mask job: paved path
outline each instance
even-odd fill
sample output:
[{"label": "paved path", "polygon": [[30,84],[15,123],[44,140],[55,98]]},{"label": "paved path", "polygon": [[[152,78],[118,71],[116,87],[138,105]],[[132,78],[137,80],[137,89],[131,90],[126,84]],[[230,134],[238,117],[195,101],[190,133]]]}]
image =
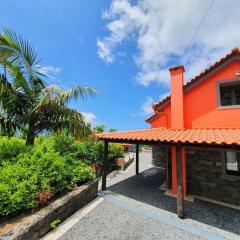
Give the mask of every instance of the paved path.
[{"label": "paved path", "polygon": [[176,199],[171,197],[166,196],[158,189],[164,180],[164,170],[152,167],[150,154],[145,153],[140,155],[140,172],[142,173],[135,177],[135,167],[133,163],[124,173],[119,173],[111,174],[107,181],[108,191],[103,192],[99,191],[99,197],[93,202],[86,207],[75,214],[61,225],[55,231],[44,238],[44,240],[54,239],[69,240],[76,240],[80,239],[93,240],[103,239],[107,240],[118,239],[136,240],[175,239],[211,239],[215,240],[230,239],[239,239],[240,229],[240,212],[200,201],[192,203],[188,202],[185,203],[185,209],[187,217],[185,220],[181,220],[176,217]]}]

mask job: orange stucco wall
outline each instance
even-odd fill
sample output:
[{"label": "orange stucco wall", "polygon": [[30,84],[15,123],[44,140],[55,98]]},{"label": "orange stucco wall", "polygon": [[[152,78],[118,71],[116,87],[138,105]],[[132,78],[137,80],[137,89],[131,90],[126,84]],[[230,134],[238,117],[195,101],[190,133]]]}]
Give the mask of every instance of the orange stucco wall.
[{"label": "orange stucco wall", "polygon": [[[217,103],[217,87],[216,85],[218,80],[225,80],[237,78],[236,77],[235,73],[240,70],[240,61],[234,61],[228,65],[224,67],[196,86],[187,92],[184,92],[184,127],[187,128],[240,128],[240,108],[231,108],[224,109],[218,108]],[[158,127],[164,127],[171,128],[171,104],[167,104],[162,110],[165,114],[155,119],[150,123],[153,128]],[[167,124],[163,125],[163,118],[165,116]]]},{"label": "orange stucco wall", "polygon": [[240,108],[224,109],[219,109],[217,105],[217,90],[216,84],[218,80],[226,80],[236,78],[235,73],[240,70],[240,62],[234,60],[230,65],[226,66],[201,83],[197,87],[193,88],[188,92],[184,96],[184,108],[185,124],[185,128],[240,128]]},{"label": "orange stucco wall", "polygon": [[[184,93],[183,98],[183,108],[184,128],[240,128],[240,108],[227,108],[223,109],[218,107],[217,96],[217,81],[222,81],[232,79],[237,79],[235,74],[240,71],[240,62],[235,60],[229,64],[213,74],[191,89]],[[161,114],[151,122],[151,127],[155,128],[160,127],[172,128],[171,123],[171,104],[169,103],[160,110]],[[174,147],[172,149],[172,193],[175,194],[177,193],[177,185],[176,162],[176,151]],[[184,148],[182,152],[183,166],[183,176],[184,196],[187,196],[187,192],[186,161],[185,151]]]},{"label": "orange stucco wall", "polygon": [[154,119],[151,123],[152,128],[163,127],[170,128],[171,126],[171,108],[170,104],[166,105],[162,110],[165,114],[162,114],[158,117]]}]

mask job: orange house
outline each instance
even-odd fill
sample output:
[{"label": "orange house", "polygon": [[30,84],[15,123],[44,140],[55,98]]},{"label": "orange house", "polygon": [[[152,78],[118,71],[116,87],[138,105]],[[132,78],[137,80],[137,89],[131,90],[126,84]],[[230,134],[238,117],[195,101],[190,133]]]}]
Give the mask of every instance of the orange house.
[{"label": "orange house", "polygon": [[[170,69],[171,94],[167,97],[159,102],[153,105],[154,114],[146,119],[153,129],[161,127],[169,129],[183,130],[190,129],[202,129],[201,134],[204,134],[204,130],[215,129],[240,129],[240,53],[239,49],[235,48],[227,55],[185,84],[184,83],[184,67],[181,66]],[[224,149],[218,150],[198,149],[182,147],[183,181],[183,188],[184,196],[191,194],[233,204],[240,205],[240,152],[229,150],[224,151]],[[156,145],[153,145],[153,165],[166,168],[167,181],[166,186],[173,194],[177,194],[176,149],[174,146],[169,147]]]},{"label": "orange house", "polygon": [[139,174],[139,144],[147,144],[152,146],[152,153],[153,165],[166,169],[166,190],[177,196],[177,210],[178,216],[182,218],[184,216],[183,199],[189,194],[199,198],[209,199],[235,205],[240,206],[240,50],[235,48],[227,55],[185,84],[184,83],[184,67],[180,66],[169,69],[170,73],[171,93],[168,97],[153,105],[154,114],[145,120],[151,125],[151,129],[132,130],[130,131],[98,134],[97,138],[105,141],[104,153],[104,172],[102,180],[102,189],[106,190],[106,180],[108,165],[108,142],[114,142],[136,144],[136,174]]}]

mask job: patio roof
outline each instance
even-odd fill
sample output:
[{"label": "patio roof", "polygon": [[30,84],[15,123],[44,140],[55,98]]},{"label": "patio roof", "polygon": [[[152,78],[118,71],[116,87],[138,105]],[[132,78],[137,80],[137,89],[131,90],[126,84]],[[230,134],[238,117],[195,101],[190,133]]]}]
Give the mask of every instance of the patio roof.
[{"label": "patio roof", "polygon": [[97,134],[96,137],[101,140],[116,142],[123,142],[121,141],[130,142],[162,143],[171,144],[182,144],[186,145],[189,144],[193,144],[227,146],[240,146],[240,129],[189,129],[177,130],[162,128],[153,128],[149,129],[145,129],[121,132],[105,133]]},{"label": "patio roof", "polygon": [[132,130],[134,131],[118,132],[96,134],[97,138],[104,141],[103,169],[102,182],[102,190],[106,190],[107,175],[109,171],[109,167],[110,165],[108,156],[109,152],[109,142],[127,142],[136,144],[136,174],[139,174],[139,144],[152,144],[156,143],[158,144],[175,145],[176,149],[176,169],[172,172],[177,176],[176,180],[177,186],[177,214],[179,218],[184,218],[184,191],[183,172],[184,174],[182,147],[193,146],[214,148],[219,147],[219,149],[227,149],[231,148],[240,149],[240,129],[186,129],[178,130],[163,128],[150,128],[152,129]]}]

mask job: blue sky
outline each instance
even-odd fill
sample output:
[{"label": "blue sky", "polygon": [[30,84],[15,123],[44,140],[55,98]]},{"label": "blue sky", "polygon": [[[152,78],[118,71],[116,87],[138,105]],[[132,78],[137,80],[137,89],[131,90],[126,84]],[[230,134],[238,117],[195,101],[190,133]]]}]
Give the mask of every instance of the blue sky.
[{"label": "blue sky", "polygon": [[[229,25],[222,14],[226,25],[225,29],[216,29],[216,19],[221,20],[219,16],[219,8],[223,7],[224,1],[220,0],[212,7],[211,12],[200,30],[196,39],[189,48],[187,57],[184,52],[189,43],[186,33],[193,33],[211,0],[207,0],[204,6],[201,1],[187,1],[176,9],[177,1],[173,0],[168,4],[161,0],[152,1],[148,0],[135,1],[121,0],[93,0],[89,1],[77,0],[43,0],[39,1],[25,0],[7,0],[1,2],[0,24],[9,26],[27,38],[34,46],[42,60],[40,64],[46,66],[46,72],[55,79],[48,80],[49,84],[57,84],[63,87],[72,87],[78,84],[86,85],[97,89],[100,95],[84,102],[80,101],[70,104],[74,107],[87,114],[88,118],[94,120],[94,124],[104,124],[109,128],[116,128],[120,130],[136,129],[149,127],[143,120],[150,115],[152,101],[157,101],[169,92],[168,67],[181,63],[187,66],[186,78],[190,78],[205,68],[208,64],[229,51],[239,43],[239,27],[233,28],[230,22],[239,22],[239,13],[230,7],[233,1],[229,0],[228,5],[225,9],[226,15],[231,9]],[[228,33],[228,40],[224,40],[220,37]],[[195,17],[189,24],[189,18],[193,13]],[[211,31],[211,35],[205,33]]]}]

